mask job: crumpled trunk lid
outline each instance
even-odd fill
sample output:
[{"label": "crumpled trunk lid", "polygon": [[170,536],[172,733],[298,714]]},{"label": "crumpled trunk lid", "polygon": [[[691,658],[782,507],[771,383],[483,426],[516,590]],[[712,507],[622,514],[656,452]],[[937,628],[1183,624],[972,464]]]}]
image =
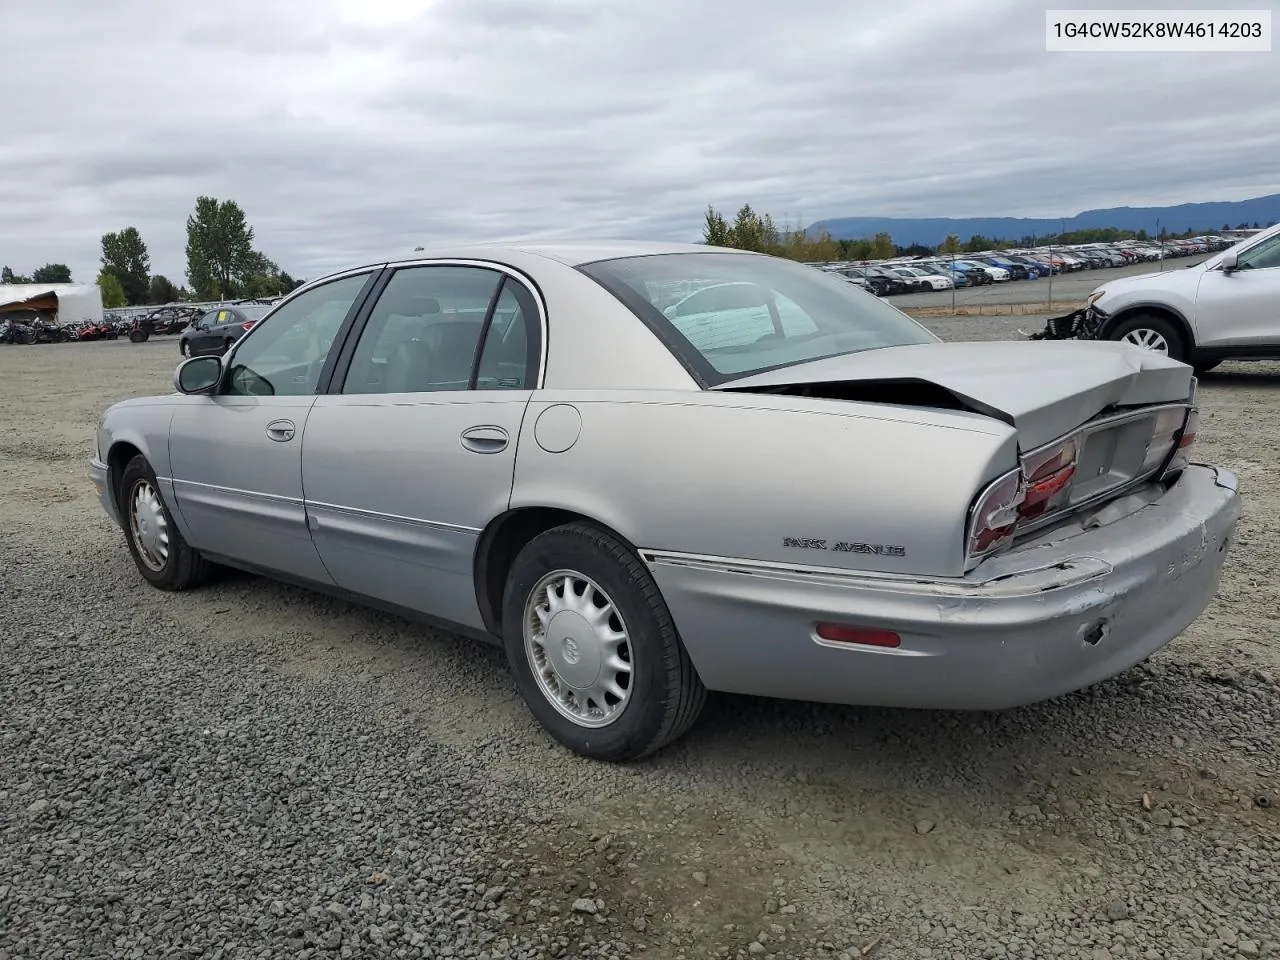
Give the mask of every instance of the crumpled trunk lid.
[{"label": "crumpled trunk lid", "polygon": [[1027,451],[1057,439],[1105,411],[1164,403],[1188,402],[1192,394],[1192,367],[1158,354],[1122,343],[1085,341],[984,341],[927,343],[876,349],[818,360],[728,381],[714,390],[792,394],[836,399],[970,410],[1011,424],[1018,432],[1020,449]]}]

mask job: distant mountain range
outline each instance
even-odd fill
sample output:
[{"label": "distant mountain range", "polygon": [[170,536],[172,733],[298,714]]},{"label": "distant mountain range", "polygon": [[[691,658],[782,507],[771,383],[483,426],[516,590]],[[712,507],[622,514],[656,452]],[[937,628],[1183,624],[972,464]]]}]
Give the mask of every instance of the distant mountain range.
[{"label": "distant mountain range", "polygon": [[[1264,226],[1280,221],[1280,193],[1241,201],[1191,203],[1161,207],[1124,207],[1088,210],[1064,219],[1067,232],[1086,229],[1113,228],[1136,231],[1143,230],[1154,236],[1159,222],[1160,229],[1173,233],[1220,230],[1225,223],[1233,228],[1242,223]],[[842,217],[817,221],[806,229],[810,236],[818,236],[825,230],[835,239],[868,239],[881,232],[888,232],[897,245],[906,246],[916,243],[931,246],[939,245],[949,234],[956,234],[962,242],[976,234],[991,238],[1017,240],[1027,236],[1057,235],[1063,231],[1063,218],[930,218]]]}]

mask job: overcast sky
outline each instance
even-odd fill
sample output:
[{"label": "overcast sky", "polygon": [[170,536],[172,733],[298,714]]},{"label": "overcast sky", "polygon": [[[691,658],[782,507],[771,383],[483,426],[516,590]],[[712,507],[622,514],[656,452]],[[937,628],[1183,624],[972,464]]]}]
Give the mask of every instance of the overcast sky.
[{"label": "overcast sky", "polygon": [[573,235],[697,239],[708,202],[729,212],[745,200],[779,220],[809,222],[829,216],[1069,215],[1091,207],[1240,199],[1280,190],[1280,54],[1051,54],[1044,51],[1044,8],[1091,5],[1015,0],[522,0],[45,0],[8,5],[3,15],[5,119],[0,120],[0,261],[24,273],[48,261],[70,263],[77,280],[97,275],[100,234],[134,224],[150,247],[153,270],[185,283],[185,221],[200,193],[239,201],[255,227],[258,247],[295,275],[305,277],[431,241]]}]

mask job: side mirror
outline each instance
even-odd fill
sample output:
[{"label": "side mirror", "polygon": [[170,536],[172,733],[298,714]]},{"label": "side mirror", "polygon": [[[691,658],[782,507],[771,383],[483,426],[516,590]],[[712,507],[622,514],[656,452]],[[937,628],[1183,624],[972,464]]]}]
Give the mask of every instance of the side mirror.
[{"label": "side mirror", "polygon": [[1219,266],[1224,273],[1229,273],[1236,270],[1238,265],[1237,255],[1233,252],[1229,252],[1223,254],[1219,262]]},{"label": "side mirror", "polygon": [[199,394],[209,392],[219,383],[222,375],[222,359],[216,356],[201,356],[187,359],[176,368],[173,379],[174,385],[177,391],[184,394]]}]

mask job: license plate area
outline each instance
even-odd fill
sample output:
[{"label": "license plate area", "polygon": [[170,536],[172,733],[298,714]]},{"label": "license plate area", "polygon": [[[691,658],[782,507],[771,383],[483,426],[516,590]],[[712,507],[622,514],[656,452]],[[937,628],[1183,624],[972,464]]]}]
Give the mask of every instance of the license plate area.
[{"label": "license plate area", "polygon": [[1074,479],[1068,495],[1068,505],[1073,506],[1106,494],[1110,490],[1127,485],[1141,474],[1148,447],[1156,425],[1155,414],[1109,424],[1085,433],[1081,438],[1081,447]]}]

